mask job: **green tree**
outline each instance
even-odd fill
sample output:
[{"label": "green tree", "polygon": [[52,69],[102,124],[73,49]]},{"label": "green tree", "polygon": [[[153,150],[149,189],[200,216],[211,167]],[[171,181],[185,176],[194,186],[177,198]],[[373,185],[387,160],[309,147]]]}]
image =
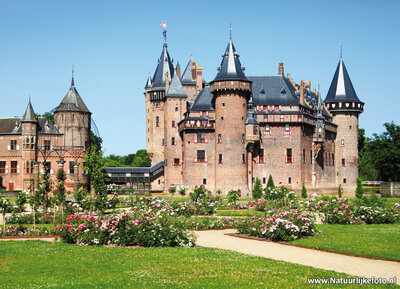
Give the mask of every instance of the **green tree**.
[{"label": "green tree", "polygon": [[49,122],[53,124],[55,123],[54,120],[54,113],[50,112],[46,112],[41,115],[36,113],[35,115],[38,117],[42,117],[46,118]]},{"label": "green tree", "polygon": [[304,181],[303,181],[302,185],[302,189],[301,194],[302,198],[306,199],[307,197],[307,191]]},{"label": "green tree", "polygon": [[[62,216],[62,220],[63,220],[64,214],[64,209],[66,198],[66,194],[65,183],[66,175],[63,169],[59,169],[56,176],[57,180],[57,186],[56,190],[53,191],[54,196],[53,199],[54,203],[58,206],[61,207]],[[54,208],[54,220],[55,218],[56,211]]]},{"label": "green tree", "polygon": [[241,196],[241,190],[239,189],[237,190],[233,190],[229,191],[227,195],[228,199],[228,203],[234,205],[234,209],[236,209],[236,205],[237,201]]},{"label": "green tree", "polygon": [[269,175],[268,181],[267,183],[267,187],[270,187],[271,189],[275,188],[274,182],[272,176],[273,175]]},{"label": "green tree", "polygon": [[53,185],[53,183],[50,178],[50,173],[46,167],[45,166],[45,170],[43,174],[40,174],[40,181],[41,181],[38,188],[38,192],[40,196],[42,205],[44,210],[47,211],[50,205],[50,200],[49,193],[51,192]]},{"label": "green tree", "polygon": [[340,184],[339,183],[338,192],[338,197],[341,198],[342,198],[342,189]]},{"label": "green tree", "polygon": [[101,151],[102,147],[102,143],[103,141],[101,137],[97,136],[91,131],[90,130],[89,137],[91,147],[94,146],[99,151]]},{"label": "green tree", "polygon": [[91,145],[89,150],[84,157],[84,171],[88,174],[90,182],[90,186],[93,192],[97,195],[106,195],[107,193],[105,182],[106,182],[106,176],[104,170],[104,164],[102,156],[103,152],[96,147],[95,145]]},{"label": "green tree", "polygon": [[364,191],[362,186],[362,182],[360,178],[357,178],[357,186],[355,192],[355,194],[357,198],[362,198]]},{"label": "green tree", "polygon": [[[366,142],[362,150],[360,162],[360,171],[361,175],[365,180],[365,173],[368,169],[375,169],[377,177],[375,180],[389,181],[397,182],[395,181],[400,181],[400,126],[396,125],[393,122],[384,124],[386,131],[379,135],[374,134],[372,140]],[[368,177],[374,176],[369,173]],[[374,173],[374,170],[371,171]],[[375,179],[368,179],[373,180]]]},{"label": "green tree", "polygon": [[27,203],[27,197],[26,193],[22,192],[20,192],[17,196],[15,203],[17,206],[18,212],[20,213],[24,212],[24,208],[26,203]]},{"label": "green tree", "polygon": [[260,179],[257,177],[255,180],[252,192],[252,197],[255,199],[260,199],[262,196],[262,188]]},{"label": "green tree", "polygon": [[91,145],[89,150],[84,157],[85,164],[84,165],[84,169],[87,173],[89,177],[90,182],[90,186],[92,193],[92,208],[98,211],[102,214],[105,210],[107,206],[107,196],[106,179],[106,175],[104,169],[103,152],[96,147],[95,145]]}]

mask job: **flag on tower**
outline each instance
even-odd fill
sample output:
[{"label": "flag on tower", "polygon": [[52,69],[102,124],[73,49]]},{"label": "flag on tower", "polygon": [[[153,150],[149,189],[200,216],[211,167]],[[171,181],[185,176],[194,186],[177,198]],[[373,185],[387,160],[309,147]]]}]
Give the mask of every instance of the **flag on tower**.
[{"label": "flag on tower", "polygon": [[166,21],[164,21],[160,26],[160,28],[165,28],[166,26]]}]

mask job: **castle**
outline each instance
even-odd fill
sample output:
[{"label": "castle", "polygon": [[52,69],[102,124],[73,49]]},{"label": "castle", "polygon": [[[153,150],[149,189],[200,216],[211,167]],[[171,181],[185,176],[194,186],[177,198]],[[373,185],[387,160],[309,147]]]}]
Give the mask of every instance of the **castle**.
[{"label": "castle", "polygon": [[55,182],[57,170],[61,168],[66,172],[67,177],[65,183],[66,189],[70,191],[75,190],[79,183],[88,184],[88,179],[83,170],[83,157],[90,144],[91,113],[83,101],[75,87],[73,76],[71,86],[61,102],[54,111],[54,122],[44,117],[37,117],[35,113],[30,100],[22,117],[0,119],[0,187],[12,191],[31,191],[38,188],[40,181],[40,173],[48,173]]},{"label": "castle", "polygon": [[283,63],[279,63],[278,76],[246,76],[231,37],[215,77],[210,83],[205,82],[202,76],[202,68],[191,59],[182,74],[179,64],[174,67],[165,42],[153,78],[149,76],[145,88],[147,151],[152,160],[152,165],[163,166],[165,171],[152,181],[152,191],[165,191],[172,187],[182,186],[192,188],[201,185],[212,191],[220,190],[225,193],[232,189],[240,189],[248,194],[252,189],[255,178],[259,178],[265,187],[269,174],[273,177],[276,185],[287,185],[296,190],[300,189],[303,182],[309,190],[329,192],[335,192],[340,184],[346,193],[353,193],[358,175],[358,115],[363,112],[364,104],[357,96],[341,56],[325,101],[316,90],[312,90],[310,81],[295,83],[288,73],[285,77]]}]

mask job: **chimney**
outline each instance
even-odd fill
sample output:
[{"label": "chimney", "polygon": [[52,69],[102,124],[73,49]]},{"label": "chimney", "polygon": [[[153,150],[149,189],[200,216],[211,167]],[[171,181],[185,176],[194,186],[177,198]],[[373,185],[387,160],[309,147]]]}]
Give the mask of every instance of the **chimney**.
[{"label": "chimney", "polygon": [[311,81],[306,81],[305,84],[305,88],[309,90],[310,92],[311,90]]},{"label": "chimney", "polygon": [[202,78],[202,66],[196,66],[196,90],[198,91],[202,90],[203,87],[202,86],[203,79]]},{"label": "chimney", "polygon": [[303,80],[301,80],[300,87],[300,103],[303,104],[305,103],[305,84]]},{"label": "chimney", "polygon": [[278,71],[278,75],[284,75],[284,67],[283,62],[280,62],[279,65]]},{"label": "chimney", "polygon": [[195,80],[196,78],[196,61],[192,61],[192,79]]},{"label": "chimney", "polygon": [[288,72],[287,77],[288,81],[289,80],[292,85],[293,88],[297,91],[298,90],[294,82],[293,83],[293,79],[289,76],[291,76]]},{"label": "chimney", "polygon": [[181,77],[181,69],[180,65],[178,65],[174,68],[176,68],[176,73],[180,81]]},{"label": "chimney", "polygon": [[168,71],[166,71],[165,76],[165,94],[167,93],[169,86],[169,75]]}]

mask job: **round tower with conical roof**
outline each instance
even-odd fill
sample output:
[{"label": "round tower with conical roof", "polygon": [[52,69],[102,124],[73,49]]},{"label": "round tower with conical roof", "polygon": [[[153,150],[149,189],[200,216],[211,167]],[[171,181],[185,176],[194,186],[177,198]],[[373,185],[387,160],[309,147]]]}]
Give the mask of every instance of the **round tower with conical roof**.
[{"label": "round tower with conical roof", "polygon": [[215,100],[215,132],[219,140],[216,144],[216,156],[221,156],[224,165],[216,167],[215,188],[220,189],[226,192],[231,189],[240,189],[246,193],[248,189],[246,183],[242,182],[247,178],[246,134],[247,103],[251,94],[251,82],[245,76],[244,69],[241,65],[239,58],[231,38],[222,57],[222,61],[217,74],[214,80],[210,82],[210,91],[214,94]]},{"label": "round tower with conical roof", "polygon": [[344,63],[341,56],[325,101],[327,108],[332,115],[334,123],[338,125],[335,143],[335,164],[337,185],[341,185],[347,194],[354,194],[358,172],[358,116],[363,112],[364,104],[357,96]]},{"label": "round tower with conical roof", "polygon": [[54,111],[54,121],[57,126],[64,135],[62,146],[69,148],[82,149],[87,149],[90,144],[91,114],[91,113],[83,101],[76,88],[74,82],[74,77],[72,77],[71,86],[61,102]]}]

